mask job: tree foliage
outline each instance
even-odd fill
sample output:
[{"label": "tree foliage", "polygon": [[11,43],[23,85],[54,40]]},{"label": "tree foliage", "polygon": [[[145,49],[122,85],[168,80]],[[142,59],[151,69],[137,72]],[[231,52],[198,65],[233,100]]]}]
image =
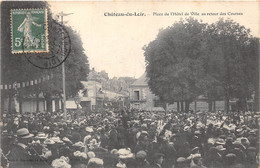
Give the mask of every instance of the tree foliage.
[{"label": "tree foliage", "polygon": [[[61,65],[53,69],[41,69],[36,67],[29,62],[28,61],[25,56],[27,54],[12,54],[11,51],[10,10],[13,9],[40,8],[48,8],[48,25],[54,24],[53,18],[47,2],[37,1],[38,2],[6,1],[1,3],[1,27],[1,36],[2,46],[1,50],[2,54],[1,61],[1,78],[2,84],[12,84],[15,82],[22,82],[27,81],[34,80],[47,75],[53,75],[53,78],[45,82],[31,86],[18,89],[20,95],[38,94],[41,92],[48,96],[45,98],[50,100],[53,95],[60,95],[62,91],[62,74]],[[79,89],[83,87],[80,81],[82,80],[86,80],[89,72],[89,66],[87,57],[82,46],[82,42],[78,33],[71,28],[72,27],[65,27],[68,32],[71,39],[71,51],[68,57],[65,62],[66,84],[66,92],[68,97],[73,96],[77,93]],[[11,89],[12,90],[2,90],[2,98],[9,96],[13,96],[15,90]],[[49,35],[55,36],[51,30],[49,30]]]},{"label": "tree foliage", "polygon": [[224,97],[228,99],[233,98],[245,99],[249,97],[255,89],[255,78],[252,78],[252,74],[257,74],[257,56],[258,46],[257,48],[258,39],[252,37],[249,30],[235,22],[231,20],[225,20],[221,19],[217,22],[210,25],[191,18],[189,18],[175,23],[171,26],[159,31],[156,39],[144,47],[144,54],[146,62],[146,70],[148,79],[148,83],[153,93],[157,95],[166,102],[171,103],[175,101],[184,101],[191,102],[200,95],[206,95],[210,101],[218,100]]}]

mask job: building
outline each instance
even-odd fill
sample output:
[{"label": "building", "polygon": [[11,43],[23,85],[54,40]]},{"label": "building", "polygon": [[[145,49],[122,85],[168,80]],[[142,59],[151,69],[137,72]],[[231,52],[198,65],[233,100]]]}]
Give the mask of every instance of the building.
[{"label": "building", "polygon": [[103,108],[104,94],[102,90],[102,87],[101,82],[93,80],[88,80],[90,81],[81,81],[84,87],[84,89],[80,91],[81,102],[80,104],[84,110],[90,111],[91,110],[95,110],[101,108]]},{"label": "building", "polygon": [[150,90],[147,82],[146,73],[144,73],[141,77],[136,80],[133,84],[131,84],[129,89],[130,91],[130,108],[134,109],[143,110],[148,110],[152,111],[154,109],[155,105],[155,101],[158,100],[158,97],[153,94]]},{"label": "building", "polygon": [[[23,96],[22,100],[18,100],[15,98],[10,99],[8,98],[4,99],[3,102],[4,111],[8,111],[25,112],[32,112],[30,113],[41,111],[39,112],[43,112],[47,110],[47,102],[42,92],[38,95],[38,98],[35,94],[27,95]],[[50,108],[51,112],[59,110],[62,108],[62,101],[60,97],[58,96],[51,96],[50,104]],[[9,108],[9,103],[11,103]],[[9,102],[10,101],[12,102]]]}]

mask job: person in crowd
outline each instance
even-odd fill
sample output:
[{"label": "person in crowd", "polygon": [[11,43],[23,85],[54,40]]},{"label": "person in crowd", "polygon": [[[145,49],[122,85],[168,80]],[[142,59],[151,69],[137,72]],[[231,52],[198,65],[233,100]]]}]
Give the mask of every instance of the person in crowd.
[{"label": "person in crowd", "polygon": [[147,160],[147,153],[145,151],[141,150],[142,151],[138,151],[135,157],[136,164],[135,168],[150,168],[151,166],[149,162]]},{"label": "person in crowd", "polygon": [[151,168],[162,168],[163,158],[164,160],[164,155],[161,153],[155,153],[153,156],[153,162],[151,164]]},{"label": "person in crowd", "polygon": [[9,163],[9,167],[12,168],[30,168],[33,166],[32,163],[33,159],[31,154],[28,149],[28,146],[32,139],[33,135],[29,133],[28,129],[24,128],[20,128],[22,129],[18,129],[16,134],[17,136],[17,143],[11,147],[10,152],[7,156]]},{"label": "person in crowd", "polygon": [[67,120],[64,120],[64,116],[63,111],[16,114],[18,113],[9,113],[4,120],[1,136],[2,139],[1,166],[5,168],[10,167],[39,167],[46,168],[63,166],[68,167],[75,168],[79,166],[103,168],[117,167],[136,168],[142,167],[177,168],[205,168],[218,168],[245,167],[254,168],[259,167],[258,161],[259,149],[258,121],[251,117],[251,113],[242,113],[245,117],[236,114],[232,119],[232,115],[224,112],[197,112],[179,113],[173,112],[159,113],[148,111],[133,111],[115,110],[110,111],[106,110],[98,112],[83,113],[74,118],[75,110],[67,114]]}]

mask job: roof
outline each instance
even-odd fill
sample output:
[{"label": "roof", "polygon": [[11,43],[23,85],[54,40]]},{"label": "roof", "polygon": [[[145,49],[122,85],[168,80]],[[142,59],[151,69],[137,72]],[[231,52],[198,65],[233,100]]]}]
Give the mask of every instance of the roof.
[{"label": "roof", "polygon": [[130,85],[133,86],[140,86],[140,85],[144,86],[148,85],[146,75],[146,71],[142,76],[137,79],[133,84]]}]

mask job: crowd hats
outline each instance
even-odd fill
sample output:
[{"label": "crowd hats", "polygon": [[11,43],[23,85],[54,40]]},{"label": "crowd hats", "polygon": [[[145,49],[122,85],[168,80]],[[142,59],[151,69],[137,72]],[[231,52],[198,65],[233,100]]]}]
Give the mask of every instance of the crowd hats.
[{"label": "crowd hats", "polygon": [[91,158],[95,158],[95,153],[93,151],[89,151],[87,154],[88,157]]},{"label": "crowd hats", "polygon": [[156,160],[162,157],[164,157],[164,154],[160,153],[156,153],[153,155],[153,159]]},{"label": "crowd hats", "polygon": [[256,135],[255,131],[253,130],[252,130],[248,133],[251,135]]},{"label": "crowd hats", "polygon": [[225,143],[224,139],[220,139],[220,138],[214,143],[217,145],[225,145]]},{"label": "crowd hats", "polygon": [[88,157],[86,153],[84,152],[77,151],[72,154],[76,157],[87,159]]},{"label": "crowd hats", "polygon": [[94,132],[93,128],[89,127],[87,127],[85,128],[86,132],[92,133],[93,132]]},{"label": "crowd hats", "polygon": [[52,167],[55,168],[71,168],[71,165],[67,163],[67,161],[62,158],[59,158],[52,161]]},{"label": "crowd hats", "polygon": [[43,139],[41,140],[47,139],[48,136],[44,133],[42,132],[38,132],[38,133],[35,138],[36,139]]},{"label": "crowd hats", "polygon": [[24,139],[33,137],[33,134],[30,134],[28,130],[29,129],[23,128],[19,129],[17,131],[17,137],[20,138]]},{"label": "crowd hats", "polygon": [[88,161],[87,168],[94,168],[92,167],[98,168],[102,168],[104,163],[102,159],[96,158],[92,158]]},{"label": "crowd hats", "polygon": [[248,151],[257,152],[256,148],[254,147],[250,147],[246,150]]},{"label": "crowd hats", "polygon": [[118,150],[117,149],[113,149],[109,152],[112,154],[118,155],[116,154],[118,154]]},{"label": "crowd hats", "polygon": [[145,159],[147,157],[147,153],[144,151],[142,150],[138,152],[137,153],[135,157],[139,159]]},{"label": "crowd hats", "polygon": [[177,163],[183,163],[187,160],[183,157],[179,157],[178,159],[177,157]]},{"label": "crowd hats", "polygon": [[86,146],[83,144],[84,143],[80,141],[72,145],[75,147],[80,148],[84,148]]},{"label": "crowd hats", "polygon": [[131,158],[133,157],[133,153],[131,153],[131,151],[128,147],[127,149],[125,148],[121,148],[123,149],[119,149],[118,152],[118,156],[120,159],[124,159]]},{"label": "crowd hats", "polygon": [[225,151],[227,149],[222,146],[224,145],[217,145],[216,148],[218,151]]},{"label": "crowd hats", "polygon": [[191,154],[192,152],[193,154],[199,152],[199,147],[195,147],[191,150]]}]

